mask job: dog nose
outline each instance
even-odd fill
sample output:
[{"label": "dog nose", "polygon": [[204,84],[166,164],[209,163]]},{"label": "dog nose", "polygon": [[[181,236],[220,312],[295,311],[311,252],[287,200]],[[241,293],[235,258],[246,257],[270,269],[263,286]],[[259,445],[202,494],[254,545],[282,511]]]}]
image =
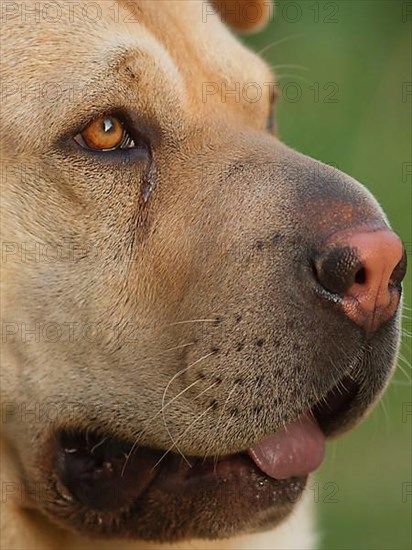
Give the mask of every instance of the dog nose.
[{"label": "dog nose", "polygon": [[347,317],[362,327],[368,332],[375,332],[380,325],[394,316],[400,299],[400,284],[406,274],[406,255],[404,247],[399,237],[388,229],[364,230],[337,233],[327,242],[326,246],[315,259],[315,274],[319,283],[328,291],[339,296],[339,300]]}]

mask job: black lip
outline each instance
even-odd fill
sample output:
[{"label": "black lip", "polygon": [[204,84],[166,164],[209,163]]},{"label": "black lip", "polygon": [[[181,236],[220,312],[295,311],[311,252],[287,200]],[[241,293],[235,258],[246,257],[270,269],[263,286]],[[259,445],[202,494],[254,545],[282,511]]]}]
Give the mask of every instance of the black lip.
[{"label": "black lip", "polygon": [[[301,496],[307,481],[307,476],[278,480],[269,477],[260,470],[246,452],[214,457],[181,456],[175,453],[136,445],[131,441],[118,439],[112,434],[75,429],[55,431],[49,441],[47,457],[49,475],[52,480],[50,497],[45,504],[46,510],[62,524],[88,536],[100,536],[168,542],[190,538],[219,538],[275,526],[290,513]],[[325,435],[329,437],[346,430],[359,420],[365,409],[364,383],[353,380],[354,369],[348,373],[317,403],[310,409]],[[213,509],[214,519],[203,522],[205,511]],[[152,518],[164,518],[166,523],[161,525]]]},{"label": "black lip", "polygon": [[[68,432],[64,431],[59,432],[56,439],[54,468],[60,485],[81,505],[91,510],[121,510],[134,506],[150,488],[173,494],[180,494],[203,491],[203,489],[221,491],[222,486],[229,481],[235,482],[242,475],[252,475],[272,489],[274,485],[286,492],[286,497],[290,499],[290,489],[298,480],[300,485],[303,478],[293,478],[281,481],[272,479],[261,472],[245,452],[222,456],[200,458],[191,456],[185,457],[172,453],[135,445],[131,442],[82,430]],[[340,427],[359,391],[358,383],[348,373],[311,410],[325,435],[330,435],[335,429]]]},{"label": "black lip", "polygon": [[120,509],[131,504],[148,486],[157,473],[151,469],[156,453],[143,447],[139,453],[130,453],[133,445],[128,442],[94,434],[86,431],[76,431],[74,432],[61,432],[57,435],[55,462],[55,470],[59,481],[78,502],[91,509],[113,510]]},{"label": "black lip", "polygon": [[296,477],[285,480],[275,480],[262,473],[246,453],[240,453],[216,457],[182,457],[172,452],[167,453],[147,447],[136,447],[133,443],[79,430],[70,432],[64,431],[59,432],[56,438],[56,450],[54,467],[61,493],[88,509],[103,511],[119,511],[135,506],[148,490],[157,489],[170,494],[180,494],[216,491],[222,496],[222,488],[227,487],[229,493],[243,476],[253,477],[256,481],[256,489],[261,493],[264,486],[269,493],[276,486],[279,502],[286,499],[290,502],[296,500],[304,488],[306,477]]},{"label": "black lip", "polygon": [[312,407],[311,410],[314,416],[325,436],[330,436],[335,430],[340,428],[343,423],[344,418],[348,417],[348,412],[358,396],[360,388],[358,383],[351,374],[345,374],[338,382],[327,394]]}]

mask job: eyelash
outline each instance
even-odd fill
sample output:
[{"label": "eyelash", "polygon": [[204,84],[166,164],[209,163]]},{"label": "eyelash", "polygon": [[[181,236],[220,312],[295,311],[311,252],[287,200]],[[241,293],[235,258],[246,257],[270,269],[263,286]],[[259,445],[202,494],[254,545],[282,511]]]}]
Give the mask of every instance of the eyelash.
[{"label": "eyelash", "polygon": [[120,144],[117,148],[117,149],[121,150],[125,149],[136,148],[136,145],[134,140],[130,135],[128,131],[124,128],[124,136],[121,143]]}]

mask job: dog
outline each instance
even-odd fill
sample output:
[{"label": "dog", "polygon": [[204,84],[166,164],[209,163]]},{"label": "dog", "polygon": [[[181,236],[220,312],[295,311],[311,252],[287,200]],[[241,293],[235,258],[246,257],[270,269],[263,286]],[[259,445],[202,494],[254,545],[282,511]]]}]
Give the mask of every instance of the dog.
[{"label": "dog", "polygon": [[[2,547],[10,549],[142,549],[168,548],[239,549],[314,548],[315,539],[310,499],[304,489],[309,475],[322,463],[325,440],[354,428],[377,402],[393,373],[398,349],[401,284],[407,266],[403,242],[393,233],[378,203],[362,185],[343,173],[288,148],[278,140],[273,122],[276,105],[275,76],[265,62],[240,43],[233,31],[251,32],[263,26],[271,13],[270,3],[262,1],[116,1],[11,3],[3,4],[1,76],[2,240]],[[259,82],[261,97],[256,102],[229,92]]]}]

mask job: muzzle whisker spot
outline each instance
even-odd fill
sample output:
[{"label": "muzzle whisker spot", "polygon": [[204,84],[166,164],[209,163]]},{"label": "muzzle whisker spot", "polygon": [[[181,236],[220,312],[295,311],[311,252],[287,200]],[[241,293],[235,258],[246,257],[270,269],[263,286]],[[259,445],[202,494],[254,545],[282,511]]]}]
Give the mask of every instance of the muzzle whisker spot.
[{"label": "muzzle whisker spot", "polygon": [[[226,399],[224,403],[216,425],[216,429],[215,431],[216,435],[220,433],[220,429],[223,418],[224,413],[227,406],[234,391],[236,391],[237,387],[236,385],[233,385],[232,389],[229,391]],[[226,428],[224,432],[222,435],[222,439],[223,439],[225,434],[226,434]]]},{"label": "muzzle whisker spot", "polygon": [[[209,354],[201,358],[182,370],[175,374],[169,382],[165,389],[162,399],[162,406],[157,412],[154,416],[147,420],[146,425],[142,433],[145,433],[148,426],[152,425],[153,421],[162,413],[164,422],[165,424],[164,410],[170,405],[191,388],[203,379],[198,379],[188,386],[177,395],[170,400],[166,403],[164,403],[165,398],[165,394],[170,386],[170,385],[177,377],[186,372],[192,367],[199,363],[202,360],[213,354],[209,353]],[[123,477],[127,464],[134,451],[135,451],[141,437],[135,440],[130,450],[127,454],[125,462],[123,466],[121,476]],[[169,434],[170,438],[171,436],[170,432]],[[165,425],[167,430],[166,423]]]},{"label": "muzzle whisker spot", "polygon": [[[156,463],[153,467],[153,469],[156,469],[164,459],[174,448],[178,450],[177,444],[187,433],[193,426],[197,422],[204,416],[205,416],[210,409],[214,407],[211,404],[206,410],[201,413],[196,417],[176,440],[173,440],[173,445],[167,449],[161,457]],[[190,468],[192,468],[192,465],[181,451],[179,449],[179,453],[185,461]]]},{"label": "muzzle whisker spot", "polygon": [[165,402],[167,393],[173,381],[196,365],[210,357],[214,353],[208,353],[197,360],[188,366],[182,369],[171,378],[165,388],[162,398],[162,405],[161,412],[165,429],[171,440],[174,446],[179,453],[185,461],[189,464],[189,463],[184,455],[180,450],[171,433],[168,427],[165,414]]}]

